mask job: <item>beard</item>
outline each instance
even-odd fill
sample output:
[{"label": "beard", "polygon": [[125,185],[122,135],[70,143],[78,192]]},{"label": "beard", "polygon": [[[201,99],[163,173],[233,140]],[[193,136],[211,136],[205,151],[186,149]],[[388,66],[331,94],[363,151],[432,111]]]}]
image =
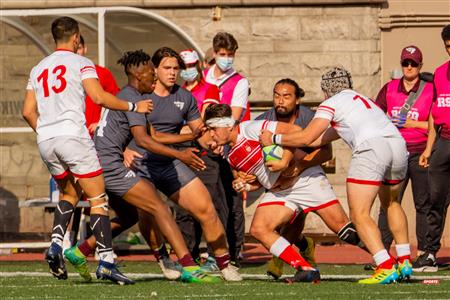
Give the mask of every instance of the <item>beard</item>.
[{"label": "beard", "polygon": [[292,116],[295,112],[295,108],[291,110],[287,110],[285,107],[277,106],[275,107],[275,111],[277,118],[288,118]]}]

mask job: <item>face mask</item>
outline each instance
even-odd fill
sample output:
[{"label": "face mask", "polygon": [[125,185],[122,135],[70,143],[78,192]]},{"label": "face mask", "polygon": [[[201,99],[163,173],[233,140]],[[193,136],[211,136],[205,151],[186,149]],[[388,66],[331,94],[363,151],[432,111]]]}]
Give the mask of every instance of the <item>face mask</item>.
[{"label": "face mask", "polygon": [[234,59],[234,57],[217,57],[216,59],[216,63],[219,68],[223,71],[227,71],[232,68]]},{"label": "face mask", "polygon": [[197,68],[195,67],[191,67],[193,68],[188,68],[184,70],[181,70],[180,75],[182,79],[188,82],[192,82],[193,81],[197,78],[198,74]]}]

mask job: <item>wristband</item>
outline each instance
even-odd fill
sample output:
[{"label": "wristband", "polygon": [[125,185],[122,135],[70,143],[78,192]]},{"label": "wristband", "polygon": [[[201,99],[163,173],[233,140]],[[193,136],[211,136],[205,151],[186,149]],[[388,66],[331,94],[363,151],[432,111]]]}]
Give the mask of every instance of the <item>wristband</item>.
[{"label": "wristband", "polygon": [[276,134],[273,134],[272,137],[272,143],[275,144],[276,144]]},{"label": "wristband", "polygon": [[128,111],[133,111],[134,105],[133,107],[133,103],[129,102],[128,103]]},{"label": "wristband", "polygon": [[276,134],[278,135],[274,135],[273,140],[274,138],[274,143],[278,145],[281,145],[282,139],[282,134]]}]

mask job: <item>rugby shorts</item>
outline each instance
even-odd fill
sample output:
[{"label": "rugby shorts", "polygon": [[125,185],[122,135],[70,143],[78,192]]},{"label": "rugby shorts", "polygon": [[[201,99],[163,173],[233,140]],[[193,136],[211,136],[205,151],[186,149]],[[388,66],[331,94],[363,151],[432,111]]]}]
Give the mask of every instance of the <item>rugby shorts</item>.
[{"label": "rugby shorts", "polygon": [[144,160],[142,168],[139,168],[138,174],[141,178],[145,178],[153,183],[157,189],[170,198],[173,194],[179,191],[183,187],[189,183],[194,179],[197,178],[192,170],[179,160],[175,159],[176,160],[160,162],[149,160]]},{"label": "rugby shorts", "polygon": [[39,142],[38,146],[41,157],[52,176],[56,179],[63,179],[70,173],[77,178],[88,178],[95,177],[102,174],[102,170],[93,141],[89,138],[84,138],[73,136],[59,136]]},{"label": "rugby shorts", "polygon": [[294,211],[294,219],[297,214],[302,211],[306,213],[324,208],[339,203],[330,183],[321,168],[317,166],[306,170],[300,174],[291,188],[278,191],[267,191],[262,197],[257,207],[261,207],[271,205],[278,205],[285,206]]},{"label": "rugby shorts", "polygon": [[405,178],[408,164],[408,153],[405,142],[402,138],[372,138],[359,145],[352,155],[348,173],[347,182],[353,183],[373,185],[394,185],[400,183]]},{"label": "rugby shorts", "polygon": [[108,194],[109,195],[113,195],[118,197],[122,197],[135,185],[139,182],[140,178],[137,174],[137,172],[128,168],[121,162],[115,162],[103,167],[103,173],[104,171],[105,188]]}]

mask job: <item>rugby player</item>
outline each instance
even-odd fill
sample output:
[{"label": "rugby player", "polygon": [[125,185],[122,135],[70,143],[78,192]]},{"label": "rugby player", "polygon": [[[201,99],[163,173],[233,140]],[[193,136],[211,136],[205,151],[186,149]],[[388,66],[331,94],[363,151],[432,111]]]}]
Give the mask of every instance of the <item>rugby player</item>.
[{"label": "rugby player", "polygon": [[75,54],[79,44],[80,34],[78,23],[70,17],[60,17],[52,22],[51,31],[57,50],[42,60],[31,71],[23,108],[23,116],[32,129],[37,133],[37,142],[42,159],[61,190],[61,199],[56,207],[52,232],[52,243],[45,255],[52,274],[59,279],[67,279],[67,273],[62,254],[62,242],[74,209],[81,196],[81,188],[91,207],[91,227],[96,238],[100,257],[99,265],[96,273],[98,278],[111,280],[121,284],[134,283],[129,279],[121,274],[114,262],[111,240],[111,229],[108,214],[108,206],[102,171],[93,142],[85,125],[84,109],[85,105],[85,93],[87,93],[95,103],[110,109],[146,113],[151,112],[152,104],[149,100],[133,103],[121,100],[103,90],[99,83],[94,64],[88,59]]},{"label": "rugby player", "polygon": [[291,245],[286,239],[278,234],[275,230],[295,219],[296,215],[301,212],[306,213],[314,211],[321,217],[332,231],[340,233],[340,237],[344,238],[341,232],[348,232],[344,240],[351,243],[358,244],[359,238],[344,212],[320,166],[301,166],[306,153],[300,150],[295,150],[294,165],[281,172],[276,170],[284,168],[293,156],[283,154],[282,163],[278,166],[272,163],[264,163],[261,145],[258,140],[258,135],[263,128],[268,128],[276,132],[287,132],[291,130],[300,130],[297,126],[285,123],[265,120],[246,121],[239,124],[232,117],[231,109],[227,104],[210,105],[205,112],[205,122],[215,143],[219,146],[224,146],[224,155],[235,170],[255,175],[258,181],[251,184],[238,177],[233,183],[234,187],[238,192],[255,190],[262,186],[268,190],[257,207],[250,230],[251,234],[263,244],[271,253],[298,270],[291,281],[300,281],[313,282],[321,279],[319,271],[311,266]]},{"label": "rugby player", "polygon": [[[172,216],[168,207],[160,198],[153,183],[147,179],[141,178],[130,168],[125,167],[123,152],[133,137],[134,126],[146,120],[144,116],[139,114],[105,110],[95,136],[95,144],[104,173],[107,194],[110,195],[111,204],[118,217],[112,220],[114,237],[135,224],[138,220],[137,208],[153,216],[160,230],[172,246],[183,269],[181,279],[188,282],[205,282],[216,281],[216,278],[210,277],[203,273],[200,267],[196,265],[185,244],[182,236]],[[127,52],[118,62],[123,65],[128,78],[128,83],[117,95],[134,103],[142,99],[145,93],[151,93],[154,88],[154,68],[149,55],[141,50]],[[86,257],[92,250],[96,237],[92,236],[78,247],[74,247],[64,252],[70,262],[74,264],[82,277],[88,280],[90,276],[87,268]],[[189,151],[181,152],[158,143],[149,137],[144,142],[147,148],[159,154],[177,158],[189,165],[201,165],[202,161],[193,153]],[[155,253],[159,262],[168,255],[165,248],[161,248]],[[143,226],[143,236],[149,239],[148,226]],[[176,279],[176,275],[169,275],[165,272],[166,277],[174,276],[169,279]],[[145,220],[148,216],[140,213]],[[152,224],[145,221],[145,225]]]},{"label": "rugby player", "polygon": [[[327,143],[340,137],[350,146],[353,152],[347,179],[347,188],[350,216],[362,240],[374,258],[377,268],[373,277],[358,281],[363,284],[387,284],[411,276],[412,273],[407,223],[406,217],[397,197],[399,186],[406,174],[408,154],[405,143],[398,130],[379,107],[369,99],[352,90],[352,82],[350,73],[342,67],[335,67],[322,75],[321,87],[327,100],[321,103],[312,121],[304,130],[285,134],[274,134],[268,130],[263,130],[260,137],[261,143],[267,145],[276,144],[293,147],[315,146]],[[390,255],[383,245],[379,229],[374,221],[370,216],[370,210],[378,193],[389,222],[388,223],[396,243],[397,261]]]}]

